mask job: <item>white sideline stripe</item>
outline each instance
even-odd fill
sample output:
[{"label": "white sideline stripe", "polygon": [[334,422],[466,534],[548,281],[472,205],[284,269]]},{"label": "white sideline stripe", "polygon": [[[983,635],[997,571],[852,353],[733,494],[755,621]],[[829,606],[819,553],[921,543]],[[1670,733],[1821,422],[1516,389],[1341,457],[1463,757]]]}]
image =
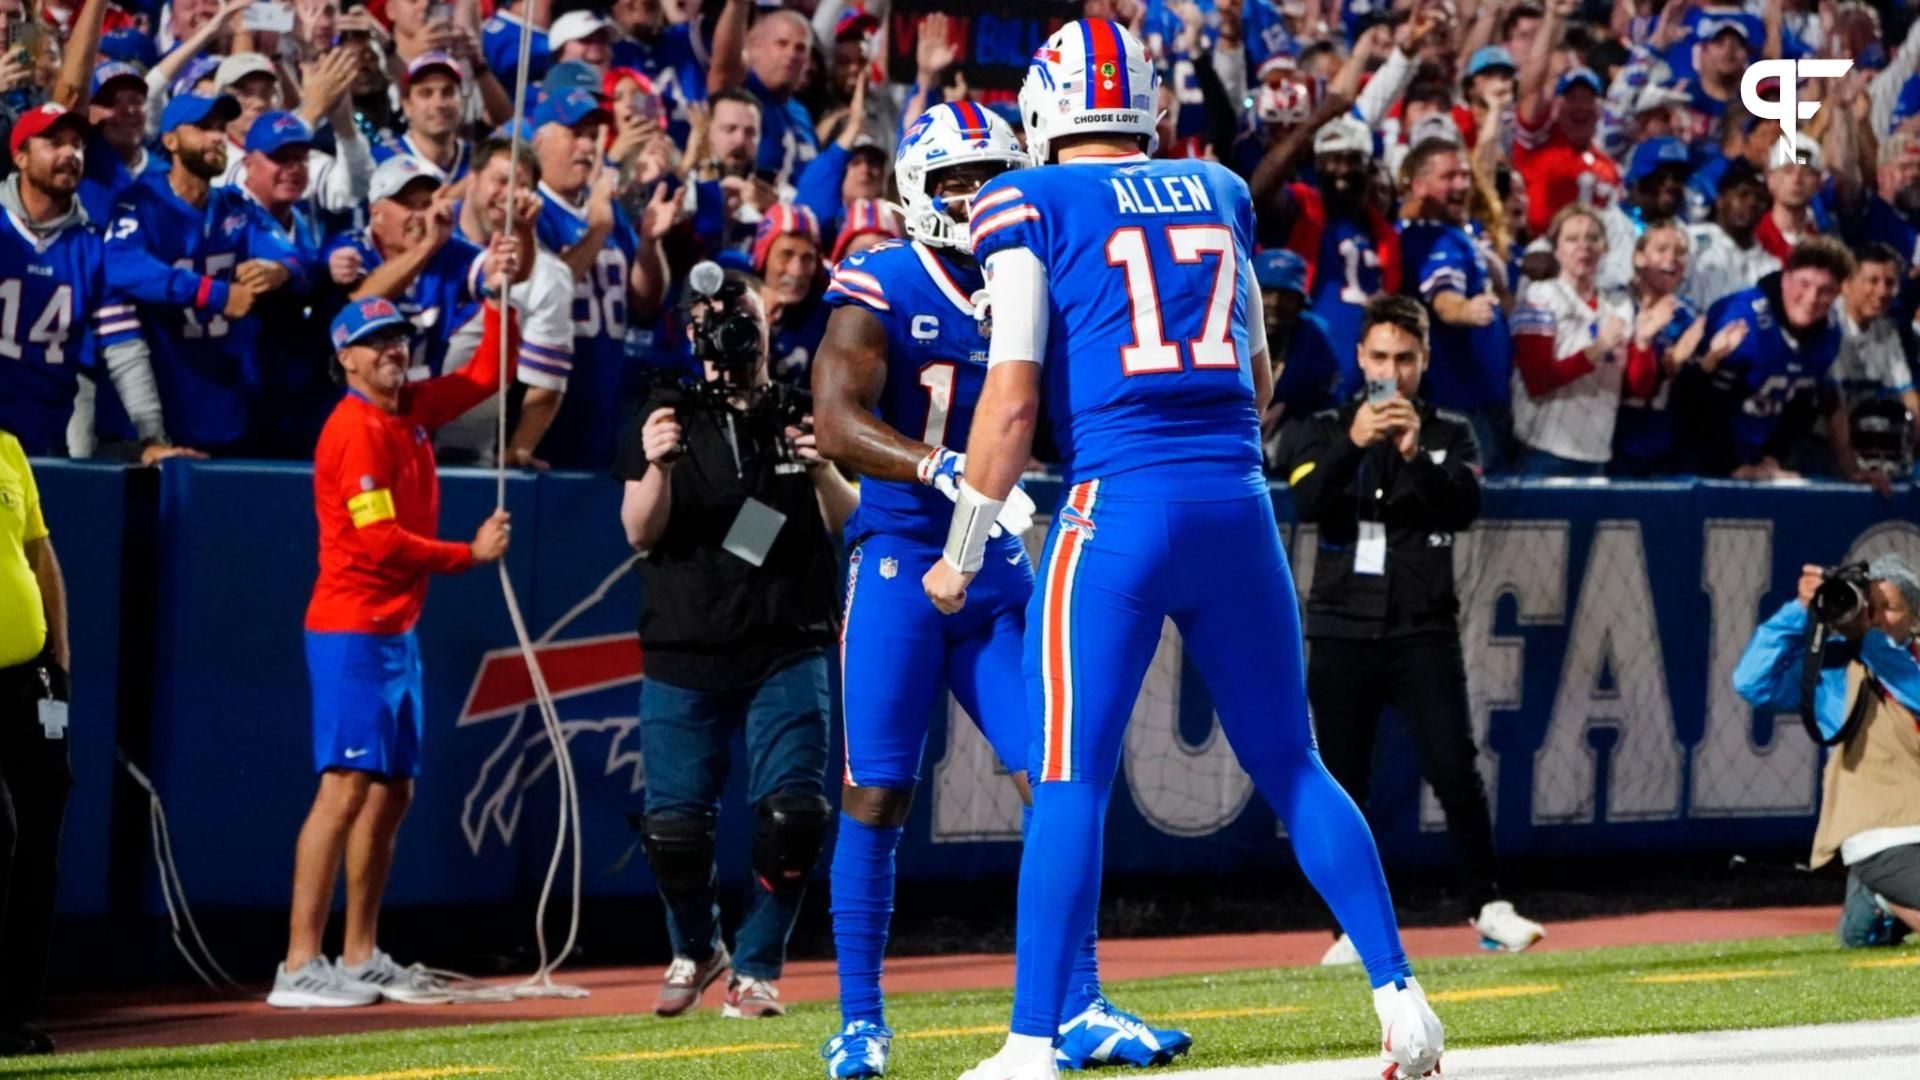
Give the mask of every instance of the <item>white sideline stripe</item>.
[{"label": "white sideline stripe", "polygon": [[[1465,1080],[1732,1080],[1857,1080],[1866,1075],[1906,1075],[1920,1056],[1920,1017],[1899,1020],[1761,1029],[1727,1030],[1671,1035],[1622,1037],[1447,1051],[1443,1059],[1444,1077]],[[1210,1069],[1179,1073],[1182,1080],[1355,1080],[1377,1076],[1382,1066],[1375,1057],[1291,1065]]]}]

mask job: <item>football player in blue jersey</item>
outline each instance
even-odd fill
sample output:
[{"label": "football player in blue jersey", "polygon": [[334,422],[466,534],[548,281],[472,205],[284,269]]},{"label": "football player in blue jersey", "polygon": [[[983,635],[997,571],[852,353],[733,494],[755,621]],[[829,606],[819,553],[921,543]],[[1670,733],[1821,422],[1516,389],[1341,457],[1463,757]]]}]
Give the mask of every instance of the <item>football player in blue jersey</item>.
[{"label": "football player in blue jersey", "polygon": [[[987,365],[980,269],[966,251],[965,201],[986,179],[1025,163],[1007,123],[971,102],[936,105],[907,129],[896,163],[910,241],[884,243],[840,263],[826,298],[834,310],[814,373],[816,430],[823,455],[866,476],[860,506],[846,527],[850,564],[842,651],[846,753],[841,822],[831,879],[844,1030],[823,1048],[829,1077],[877,1077],[885,1072],[892,1033],[885,1023],[880,978],[894,890],[894,857],[910,806],[929,723],[943,681],[982,730],[1026,799],[1026,762],[1032,739],[1020,678],[1023,615],[1034,579],[1020,536],[1031,523],[1032,504],[1016,486],[998,516],[972,604],[960,619],[942,619],[915,584],[938,559],[951,502],[965,469],[965,441]],[[1091,928],[1079,938],[1075,1019],[1059,1050],[1067,1066],[1164,1063],[1192,1042],[1184,1032],[1154,1030],[1106,1004],[1099,990]]]},{"label": "football player in blue jersey", "polygon": [[0,211],[9,219],[0,232],[0,428],[15,435],[29,456],[64,455],[81,370],[103,362],[145,445],[142,458],[152,461],[167,451],[159,399],[144,349],[101,351],[97,337],[134,321],[130,312],[113,311],[107,306],[103,240],[90,225],[76,194],[84,168],[84,117],[49,102],[23,114],[14,123],[8,145],[16,172],[0,184]]},{"label": "football player in blue jersey", "polygon": [[1708,310],[1704,332],[1711,345],[1699,366],[1710,375],[1709,407],[1703,423],[1688,425],[1700,444],[1699,459],[1704,474],[1756,480],[1795,479],[1795,446],[1833,407],[1835,398],[1826,375],[1838,353],[1842,334],[1831,308],[1855,266],[1851,253],[1836,239],[1818,236],[1795,246],[1782,271],[1764,277],[1759,284],[1724,297]]},{"label": "football player in blue jersey", "polygon": [[922,585],[940,611],[964,618],[969,582],[985,567],[991,527],[1026,462],[1044,398],[1067,489],[1049,532],[1026,624],[1033,804],[1020,875],[1015,1001],[1007,1043],[963,1080],[1049,1080],[1057,1075],[1054,1047],[1070,998],[1075,949],[1096,920],[1105,815],[1127,723],[1167,619],[1179,629],[1239,761],[1283,821],[1300,865],[1355,942],[1371,982],[1389,1080],[1437,1074],[1444,1033],[1408,965],[1372,836],[1362,815],[1321,762],[1309,729],[1298,607],[1260,462],[1258,420],[1272,393],[1272,371],[1249,258],[1254,240],[1253,204],[1246,183],[1216,162],[1154,159],[1157,78],[1141,44],[1113,21],[1086,18],[1064,26],[1035,54],[1019,96],[1035,167],[990,179],[970,203],[971,249],[984,266],[994,331],[946,545]]}]

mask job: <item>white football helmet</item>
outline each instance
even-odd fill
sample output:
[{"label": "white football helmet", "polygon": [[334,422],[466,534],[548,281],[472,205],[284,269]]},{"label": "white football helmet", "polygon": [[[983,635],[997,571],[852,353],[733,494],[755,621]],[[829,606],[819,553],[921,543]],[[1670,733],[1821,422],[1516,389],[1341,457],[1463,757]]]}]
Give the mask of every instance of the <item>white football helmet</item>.
[{"label": "white football helmet", "polygon": [[1143,44],[1117,23],[1106,19],[1080,19],[1066,25],[1054,33],[1032,59],[1018,96],[1030,158],[1037,164],[1049,164],[1049,148],[1053,138],[1074,134],[1123,134],[1144,137],[1148,155],[1157,149],[1157,113],[1159,77]]},{"label": "white football helmet", "polygon": [[[895,162],[895,177],[904,206],[903,218],[906,235],[928,245],[966,250],[970,240],[964,216],[956,220],[947,201],[933,196],[932,175],[943,169],[974,163],[1002,163],[1008,168],[1019,168],[1029,164],[1011,127],[999,116],[971,101],[938,104],[918,117],[905,131]],[[951,200],[964,212],[969,196]]]}]

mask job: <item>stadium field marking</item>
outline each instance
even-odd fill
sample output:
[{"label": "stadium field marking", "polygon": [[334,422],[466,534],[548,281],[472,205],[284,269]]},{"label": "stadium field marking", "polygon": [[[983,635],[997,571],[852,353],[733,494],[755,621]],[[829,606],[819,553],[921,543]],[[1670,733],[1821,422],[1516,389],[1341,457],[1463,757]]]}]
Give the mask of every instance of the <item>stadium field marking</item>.
[{"label": "stadium field marking", "polygon": [[1157,1014],[1154,1019],[1174,1021],[1183,1020],[1207,1020],[1290,1014],[1303,1011],[1303,1007],[1295,1005],[1282,1005],[1280,1006],[1260,1006],[1224,1009],[1195,1010]]},{"label": "stadium field marking", "polygon": [[1898,968],[1903,967],[1920,966],[1920,955],[1910,956],[1856,960],[1849,963],[1848,967],[1860,969]]},{"label": "stadium field marking", "polygon": [[581,1061],[609,1063],[686,1059],[714,1056],[782,1051],[805,1048],[805,1044],[794,1042],[768,1042],[709,1047],[694,1047],[653,1051],[642,1051],[581,1057]]},{"label": "stadium field marking", "polygon": [[400,1068],[394,1072],[356,1072],[350,1076],[320,1076],[314,1080],[433,1080],[439,1076],[485,1076],[491,1072],[504,1072],[508,1069],[502,1065],[442,1065],[432,1068]]},{"label": "stadium field marking", "polygon": [[1555,993],[1563,988],[1558,984],[1518,984],[1513,985],[1438,991],[1427,995],[1429,1002],[1456,1002],[1501,999]]},{"label": "stadium field marking", "polygon": [[1006,1032],[1006,1025],[999,1024],[905,1032],[896,1036],[896,1039],[926,1039],[983,1035]]},{"label": "stadium field marking", "polygon": [[1637,977],[1631,981],[1643,984],[1679,984],[1739,980],[1744,979],[1785,977],[1793,973],[1788,971],[1769,969],[1744,969],[1716,971],[1671,973]]}]

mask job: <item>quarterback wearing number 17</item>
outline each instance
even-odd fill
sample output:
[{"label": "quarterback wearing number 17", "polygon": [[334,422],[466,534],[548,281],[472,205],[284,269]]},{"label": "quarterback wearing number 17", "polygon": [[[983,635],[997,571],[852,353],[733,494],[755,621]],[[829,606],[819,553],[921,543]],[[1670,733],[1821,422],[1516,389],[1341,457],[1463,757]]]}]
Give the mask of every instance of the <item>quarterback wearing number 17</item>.
[{"label": "quarterback wearing number 17", "polygon": [[1273,383],[1252,269],[1254,216],[1246,183],[1221,166],[1198,160],[1154,160],[1158,77],[1142,45],[1115,22],[1092,18],[1065,25],[1036,53],[1018,97],[1034,167],[1002,174],[983,185],[970,204],[972,254],[983,264],[992,319],[989,359],[944,553],[924,577],[925,593],[942,612],[961,612],[1000,507],[1024,467],[1043,399],[1065,472],[1065,491],[1045,544],[1024,629],[1034,807],[1020,870],[1015,997],[1006,1045],[962,1080],[1049,1080],[1057,1075],[1053,1047],[1075,951],[1096,916],[1106,810],[1123,734],[1165,620],[1171,617],[1206,684],[1237,759],[1284,823],[1302,868],[1355,942],[1373,987],[1388,1078],[1437,1074],[1443,1030],[1410,972],[1373,839],[1361,814],[1320,762],[1309,728],[1296,600],[1261,468],[1258,422]]}]

